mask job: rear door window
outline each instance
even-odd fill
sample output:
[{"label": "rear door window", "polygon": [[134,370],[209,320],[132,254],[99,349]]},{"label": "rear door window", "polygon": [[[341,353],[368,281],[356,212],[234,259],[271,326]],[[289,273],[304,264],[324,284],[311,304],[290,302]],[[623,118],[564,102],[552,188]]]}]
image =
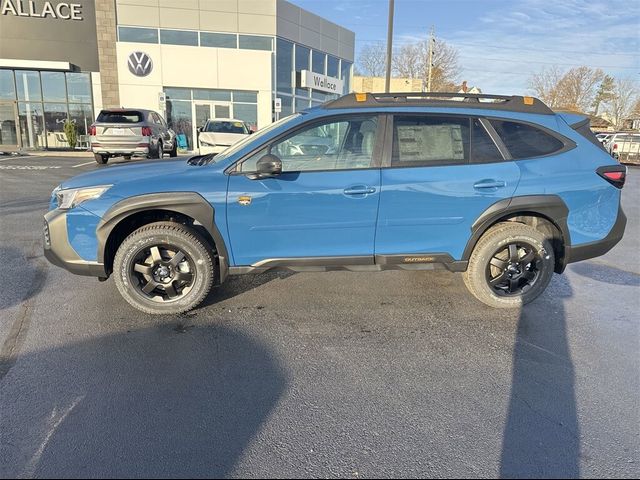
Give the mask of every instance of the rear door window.
[{"label": "rear door window", "polygon": [[502,120],[490,120],[492,125],[499,135],[510,153],[513,159],[520,159],[548,155],[556,152],[560,150],[564,147],[564,143],[557,138],[534,126],[522,123]]},{"label": "rear door window", "polygon": [[465,117],[452,117],[428,115],[422,116],[418,115],[394,116],[392,156],[391,163],[392,167],[412,167],[468,163],[470,155],[470,136],[469,119]]},{"label": "rear door window", "polygon": [[97,122],[104,123],[139,123],[144,121],[144,116],[141,112],[137,111],[103,111],[98,115]]},{"label": "rear door window", "polygon": [[475,118],[472,121],[472,136],[471,159],[471,163],[489,163],[502,161],[505,160],[491,137],[482,124],[479,119]]}]

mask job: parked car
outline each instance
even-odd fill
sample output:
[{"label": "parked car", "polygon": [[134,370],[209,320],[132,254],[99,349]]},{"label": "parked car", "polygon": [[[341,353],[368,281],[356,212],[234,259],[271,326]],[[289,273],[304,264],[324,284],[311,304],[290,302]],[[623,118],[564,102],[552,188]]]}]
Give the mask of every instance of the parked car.
[{"label": "parked car", "polygon": [[640,151],[640,134],[626,133],[618,133],[611,136],[605,145],[605,147],[612,156],[617,159],[637,159]]},{"label": "parked car", "polygon": [[249,125],[240,120],[234,119],[219,118],[217,119],[209,119],[199,131],[198,135],[199,141],[199,154],[219,153],[235,143],[253,133]]},{"label": "parked car", "polygon": [[124,156],[127,160],[134,156],[143,156],[149,158],[162,158],[164,153],[168,153],[170,157],[177,157],[177,142],[175,132],[168,127],[166,122],[162,116],[156,112],[142,109],[105,109],[100,112],[95,122],[90,128],[90,139],[91,149],[98,164],[106,164],[111,156]]},{"label": "parked car", "polygon": [[[446,269],[463,273],[464,282],[475,297],[494,308],[517,308],[532,301],[546,289],[554,272],[562,274],[567,264],[603,255],[621,240],[627,220],[619,204],[627,170],[604,151],[590,129],[588,116],[554,112],[536,98],[515,96],[467,95],[467,103],[449,99],[462,94],[352,94],[285,118],[246,138],[217,155],[196,156],[187,161],[151,162],[86,173],[67,180],[54,190],[44,226],[44,253],[50,261],[75,273],[107,279],[113,273],[118,290],[131,305],[147,313],[180,313],[198,306],[213,287],[233,275],[257,273],[281,267],[295,271],[344,269],[358,271]],[[308,138],[323,138],[327,148],[292,151],[282,145],[306,144]]]},{"label": "parked car", "polygon": [[612,133],[599,133],[595,135],[597,136],[596,137],[600,143],[604,144],[607,140],[607,139],[611,137]]}]

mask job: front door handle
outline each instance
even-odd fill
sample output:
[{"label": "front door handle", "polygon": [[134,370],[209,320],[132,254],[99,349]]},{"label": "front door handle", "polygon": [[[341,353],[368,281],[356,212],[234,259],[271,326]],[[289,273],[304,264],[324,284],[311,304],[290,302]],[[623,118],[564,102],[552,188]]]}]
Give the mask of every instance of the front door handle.
[{"label": "front door handle", "polygon": [[491,179],[487,179],[476,182],[473,186],[476,189],[484,190],[485,189],[494,189],[506,187],[506,181]]},{"label": "front door handle", "polygon": [[346,188],[343,191],[345,195],[361,195],[372,194],[376,192],[376,188],[362,185],[357,185],[359,186],[354,186]]}]

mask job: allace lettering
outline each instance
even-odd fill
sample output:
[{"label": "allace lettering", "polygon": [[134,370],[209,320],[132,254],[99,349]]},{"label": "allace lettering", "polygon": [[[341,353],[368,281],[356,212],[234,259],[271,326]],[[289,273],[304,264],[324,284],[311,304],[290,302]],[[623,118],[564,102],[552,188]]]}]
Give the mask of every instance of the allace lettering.
[{"label": "allace lettering", "polygon": [[335,91],[337,91],[337,87],[336,83],[331,82],[326,78],[322,78],[315,76],[314,77],[314,86],[318,87]]},{"label": "allace lettering", "polygon": [[55,19],[68,20],[83,20],[82,13],[82,5],[77,3],[56,2],[46,1],[40,9],[34,0],[0,0],[0,14],[5,15],[10,15],[22,17],[47,18],[50,17]]}]

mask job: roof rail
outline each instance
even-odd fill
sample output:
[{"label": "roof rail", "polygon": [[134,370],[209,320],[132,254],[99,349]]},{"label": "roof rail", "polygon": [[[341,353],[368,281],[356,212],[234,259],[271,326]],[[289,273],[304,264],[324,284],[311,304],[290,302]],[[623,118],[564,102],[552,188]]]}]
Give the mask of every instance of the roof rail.
[{"label": "roof rail", "polygon": [[344,108],[406,106],[432,106],[487,109],[554,115],[553,111],[539,99],[532,97],[483,94],[474,94],[438,92],[405,92],[401,93],[354,93],[343,96],[335,100],[326,103],[322,106],[327,109]]}]

